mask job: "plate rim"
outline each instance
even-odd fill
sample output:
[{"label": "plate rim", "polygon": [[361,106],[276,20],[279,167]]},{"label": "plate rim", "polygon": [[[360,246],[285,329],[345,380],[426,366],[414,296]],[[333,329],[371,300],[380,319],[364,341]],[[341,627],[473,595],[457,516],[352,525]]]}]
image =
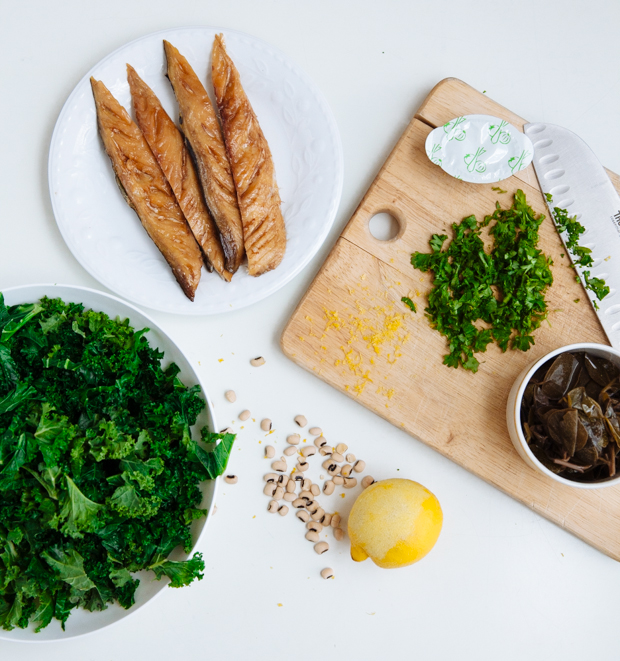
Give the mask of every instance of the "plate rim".
[{"label": "plate rim", "polygon": [[[218,428],[213,403],[199,375],[195,370],[190,359],[186,353],[168,333],[147,313],[134,304],[115,295],[85,286],[60,283],[32,283],[4,288],[0,287],[0,293],[4,294],[41,288],[48,289],[64,288],[86,292],[112,300],[131,309],[146,318],[160,334],[173,344],[176,349],[185,359],[192,370],[196,381],[200,386],[214,429]],[[162,588],[146,601],[136,607],[130,607],[124,616],[99,628],[81,633],[71,634],[55,639],[36,638],[37,634],[33,634],[33,639],[13,638],[9,636],[11,632],[0,629],[0,640],[18,644],[47,644],[60,643],[86,637],[108,629],[126,620],[140,610],[151,604],[163,593],[166,585],[162,583]],[[213,480],[213,493],[204,524],[188,555],[192,554],[201,543],[211,520],[220,484],[220,475]]]},{"label": "plate rim", "polygon": [[[186,25],[151,32],[123,44],[99,60],[80,78],[63,104],[56,120],[48,148],[47,169],[48,190],[54,219],[66,246],[79,264],[100,284],[132,304],[146,307],[148,309],[175,315],[202,316],[213,316],[239,310],[253,305],[269,297],[282,288],[301,273],[323,246],[333,226],[341,202],[344,182],[344,154],[341,136],[335,116],[323,92],[296,62],[276,46],[254,35],[238,30],[206,25]],[[239,303],[229,304],[229,309],[215,310],[174,310],[164,305],[150,304],[125,295],[101,280],[85,262],[86,260],[76,254],[58,218],[59,214],[54,193],[54,180],[55,172],[53,158],[60,139],[59,135],[61,124],[69,110],[69,106],[83,83],[87,81],[95,70],[129,46],[154,37],[180,31],[205,30],[234,34],[256,42],[272,50],[293,68],[323,106],[336,149],[337,182],[327,215],[330,219],[326,222],[314,250],[308,251],[302,259],[298,261],[286,276],[276,280],[265,290],[257,296],[247,296]]]}]

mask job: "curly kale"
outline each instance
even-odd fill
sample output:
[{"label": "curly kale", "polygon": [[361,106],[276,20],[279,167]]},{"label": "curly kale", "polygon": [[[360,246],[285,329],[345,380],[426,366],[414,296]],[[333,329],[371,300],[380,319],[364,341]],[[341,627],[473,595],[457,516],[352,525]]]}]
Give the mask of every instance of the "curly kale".
[{"label": "curly kale", "polygon": [[163,353],[148,345],[144,330],[135,331],[127,321],[113,320],[103,313],[83,309],[82,305],[44,298],[39,303],[7,307],[0,292],[0,625],[7,630],[34,624],[38,632],[56,618],[64,625],[73,608],[101,610],[114,601],[130,609],[139,581],[131,575],[143,569],[152,570],[157,578],[168,576],[172,587],[182,587],[203,576],[204,562],[198,552],[190,560],[177,562],[167,559],[173,549],[180,546],[187,553],[192,550],[190,523],[207,513],[198,507],[202,498],[200,482],[220,475],[225,469],[234,439],[232,434],[214,434],[203,428],[200,443],[192,438],[191,430],[204,406],[197,386],[187,388],[178,378],[179,369],[174,363],[162,369]]}]

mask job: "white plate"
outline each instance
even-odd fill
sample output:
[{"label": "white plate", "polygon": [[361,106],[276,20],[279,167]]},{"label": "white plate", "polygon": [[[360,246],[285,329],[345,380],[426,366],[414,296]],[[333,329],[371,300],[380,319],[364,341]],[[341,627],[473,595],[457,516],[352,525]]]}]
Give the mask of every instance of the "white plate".
[{"label": "white plate", "polygon": [[[201,395],[206,402],[206,406],[192,431],[195,439],[201,426],[208,425],[210,429],[217,429],[213,408],[204,385],[181,350],[152,319],[136,308],[117,298],[92,289],[60,285],[29,285],[2,290],[7,305],[36,302],[44,296],[61,298],[66,302],[83,303],[86,308],[104,312],[113,318],[129,319],[135,329],[150,328],[146,336],[150,345],[164,351],[163,366],[175,361],[180,369],[179,378],[188,386],[199,384],[202,390]],[[0,639],[22,642],[46,642],[64,640],[85,635],[109,626],[132,614],[166,588],[169,581],[165,578],[160,581],[156,580],[152,572],[142,571],[135,575],[140,579],[133,607],[127,610],[116,604],[110,604],[106,610],[92,613],[81,609],[73,610],[66,624],[66,631],[62,631],[60,623],[55,619],[39,633],[34,633],[34,627],[5,631],[0,628]],[[207,480],[200,485],[204,497],[200,507],[208,509],[208,517],[193,522],[191,530],[194,547],[198,544],[211,517],[218,480]],[[175,560],[185,560],[194,553],[186,554],[177,548],[170,557]]]},{"label": "white plate", "polygon": [[[299,273],[320,248],[334,220],[342,191],[343,161],[339,131],[327,103],[312,81],[280,51],[255,37],[231,30],[208,27],[192,27],[160,31],[133,41],[110,54],[89,71],[78,84],[61,110],[51,141],[49,160],[49,184],[53,209],[60,231],[74,256],[91,275],[114,292],[138,304],[166,312],[184,314],[216,314],[244,307],[271,295]],[[95,109],[89,79],[91,75],[103,82],[124,107],[131,109],[130,94],[126,78],[126,63],[132,64],[161,101],[172,118],[177,118],[178,110],[170,84],[164,76],[163,38],[169,40],[186,56],[200,78],[206,81],[214,35],[223,32],[228,50],[239,71],[245,89],[257,115],[273,153],[288,238],[286,254],[278,269],[254,279],[243,265],[230,284],[204,270],[194,303],[186,299],[165,261],[120,194],[97,131]]]}]

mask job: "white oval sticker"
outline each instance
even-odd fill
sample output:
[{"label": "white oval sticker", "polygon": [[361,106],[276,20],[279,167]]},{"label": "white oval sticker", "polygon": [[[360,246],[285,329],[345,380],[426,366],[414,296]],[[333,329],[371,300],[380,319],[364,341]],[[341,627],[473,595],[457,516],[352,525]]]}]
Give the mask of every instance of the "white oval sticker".
[{"label": "white oval sticker", "polygon": [[428,158],[453,177],[472,183],[492,183],[507,179],[530,164],[533,157],[533,146],[529,138],[505,120],[486,115],[466,115],[451,120],[442,126],[435,129],[427,136],[425,147]]}]

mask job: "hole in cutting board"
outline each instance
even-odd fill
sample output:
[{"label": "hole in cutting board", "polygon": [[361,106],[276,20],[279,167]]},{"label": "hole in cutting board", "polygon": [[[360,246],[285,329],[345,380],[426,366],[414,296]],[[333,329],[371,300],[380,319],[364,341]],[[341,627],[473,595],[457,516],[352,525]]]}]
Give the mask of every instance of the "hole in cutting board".
[{"label": "hole in cutting board", "polygon": [[382,241],[389,241],[395,238],[398,234],[400,230],[400,224],[398,220],[388,212],[380,212],[371,217],[368,225],[371,235],[376,239]]}]

